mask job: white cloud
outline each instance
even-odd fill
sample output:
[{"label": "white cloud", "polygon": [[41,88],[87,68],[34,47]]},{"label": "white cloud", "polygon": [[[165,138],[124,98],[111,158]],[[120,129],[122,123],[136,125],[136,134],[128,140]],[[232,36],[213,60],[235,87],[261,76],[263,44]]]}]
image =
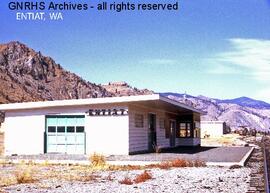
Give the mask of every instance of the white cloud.
[{"label": "white cloud", "polygon": [[263,82],[270,81],[270,40],[254,39],[243,39],[237,38],[239,39],[229,39],[232,49],[233,50],[217,54],[217,56],[209,60],[216,64],[209,72],[212,73],[221,73],[225,74],[232,73],[239,73],[239,74],[244,72],[245,75],[249,75],[252,78]]},{"label": "white cloud", "polygon": [[[219,64],[215,64],[215,66],[210,68],[209,70],[208,68],[208,73],[215,74],[238,74],[240,73],[239,70],[238,70],[235,68],[231,66],[227,65]],[[212,62],[210,61],[208,60],[208,62]]]},{"label": "white cloud", "polygon": [[211,58],[207,60],[210,64],[208,69],[208,73],[217,74],[238,74],[240,78],[240,76],[245,76],[250,78],[257,82],[260,86],[264,86],[262,89],[254,88],[254,93],[253,97],[269,102],[270,102],[270,40],[258,39],[249,39],[235,38],[233,39],[228,39],[231,46],[230,50],[220,53]]}]

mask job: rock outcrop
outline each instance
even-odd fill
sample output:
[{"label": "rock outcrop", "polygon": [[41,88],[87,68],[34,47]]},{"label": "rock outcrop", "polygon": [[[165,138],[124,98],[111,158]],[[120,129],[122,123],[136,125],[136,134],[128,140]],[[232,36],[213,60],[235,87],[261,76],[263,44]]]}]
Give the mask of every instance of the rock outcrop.
[{"label": "rock outcrop", "polygon": [[141,90],[137,88],[133,87],[129,85],[125,82],[124,81],[121,81],[117,82],[110,82],[107,84],[101,86],[103,87],[110,92],[117,96],[125,96],[138,95],[142,95],[153,94],[154,92],[147,89],[143,89]]}]

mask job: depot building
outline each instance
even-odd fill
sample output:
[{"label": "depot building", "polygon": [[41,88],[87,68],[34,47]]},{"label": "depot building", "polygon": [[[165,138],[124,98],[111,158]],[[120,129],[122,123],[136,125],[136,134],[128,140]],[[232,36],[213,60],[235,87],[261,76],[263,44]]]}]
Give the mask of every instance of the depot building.
[{"label": "depot building", "polygon": [[24,154],[65,153],[70,154],[91,154],[95,152],[107,155],[124,155],[149,152],[153,152],[157,148],[173,148],[179,146],[196,146],[200,145],[200,116],[201,112],[195,109],[157,94],[149,95],[117,97],[82,99],[51,101],[19,103],[7,104],[1,104],[0,109],[2,117],[0,130],[4,133],[4,155]]}]

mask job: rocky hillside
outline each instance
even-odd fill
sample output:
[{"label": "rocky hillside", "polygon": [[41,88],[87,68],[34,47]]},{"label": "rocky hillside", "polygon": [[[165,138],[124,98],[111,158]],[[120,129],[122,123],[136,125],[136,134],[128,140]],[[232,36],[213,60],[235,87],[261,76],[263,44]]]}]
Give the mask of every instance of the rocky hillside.
[{"label": "rocky hillside", "polygon": [[129,95],[150,94],[152,91],[136,89],[130,86],[126,83],[122,84],[112,83],[103,86],[88,82],[84,80],[75,74],[65,70],[51,58],[44,56],[39,52],[37,52],[23,44],[19,42],[11,42],[6,44],[0,44],[0,103],[6,103],[30,101],[52,100],[65,99],[93,98],[100,97],[120,96]]},{"label": "rocky hillside", "polygon": [[196,97],[190,95],[174,93],[161,93],[165,96],[174,100],[181,102],[194,107],[200,110],[207,112],[207,115],[202,116],[202,120],[217,120],[224,121],[231,127],[232,131],[244,127],[250,129],[255,129],[259,131],[270,131],[270,104],[260,101],[255,100],[245,97],[229,100],[222,100],[210,98],[204,96],[200,96]]},{"label": "rocky hillside", "polygon": [[36,52],[20,42],[13,42],[6,44],[0,44],[0,51],[0,103],[4,103],[28,101],[52,100],[63,99],[72,99],[83,98],[102,97],[113,96],[113,94],[109,92],[101,86],[88,82],[84,80],[75,74],[65,70],[50,57],[43,56],[40,52]]},{"label": "rocky hillside", "polygon": [[155,92],[145,89],[141,90],[134,87],[132,87],[125,82],[121,81],[119,82],[110,82],[107,84],[101,86],[103,87],[110,92],[116,95],[117,96],[123,96],[140,95],[152,94]]}]

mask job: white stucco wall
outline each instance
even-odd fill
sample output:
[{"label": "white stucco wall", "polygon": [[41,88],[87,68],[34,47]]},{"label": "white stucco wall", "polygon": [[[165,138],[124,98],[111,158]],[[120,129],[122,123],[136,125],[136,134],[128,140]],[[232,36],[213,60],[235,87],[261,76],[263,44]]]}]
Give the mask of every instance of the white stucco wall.
[{"label": "white stucco wall", "polygon": [[201,138],[204,138],[205,135],[209,135],[210,139],[212,137],[219,137],[223,135],[224,133],[224,126],[223,122],[206,122],[202,121],[201,124]]},{"label": "white stucco wall", "polygon": [[[5,134],[4,144],[5,148],[5,155],[18,154],[44,154],[44,143],[45,121],[45,115],[85,115],[86,149],[86,153],[90,153],[95,152],[107,154],[128,154],[128,115],[123,116],[107,117],[91,117],[86,115],[85,112],[91,108],[111,108],[111,106],[106,105],[90,106],[85,106],[53,108],[42,109],[22,110],[6,112],[5,122],[3,123],[1,128]],[[124,108],[126,107],[119,106],[119,108]]]},{"label": "white stucco wall", "polygon": [[87,138],[86,144],[86,148],[87,154],[91,154],[95,152],[100,153],[107,155],[113,154],[116,155],[128,155],[128,141],[129,143],[128,136],[128,114],[123,116],[90,116],[86,118],[86,140]]},{"label": "white stucco wall", "polygon": [[5,148],[5,155],[18,154],[44,154],[44,143],[45,121],[45,115],[61,115],[84,114],[87,109],[86,107],[68,108],[63,107],[61,108],[35,109],[31,110],[26,110],[10,111],[6,112],[6,116],[3,125],[3,130],[5,134],[4,144]]},{"label": "white stucco wall", "polygon": [[10,117],[8,113],[4,123],[5,137],[4,141],[5,151],[5,155],[18,154],[40,154],[44,152],[44,140],[45,116],[41,115],[35,115],[15,116],[11,116]]}]

